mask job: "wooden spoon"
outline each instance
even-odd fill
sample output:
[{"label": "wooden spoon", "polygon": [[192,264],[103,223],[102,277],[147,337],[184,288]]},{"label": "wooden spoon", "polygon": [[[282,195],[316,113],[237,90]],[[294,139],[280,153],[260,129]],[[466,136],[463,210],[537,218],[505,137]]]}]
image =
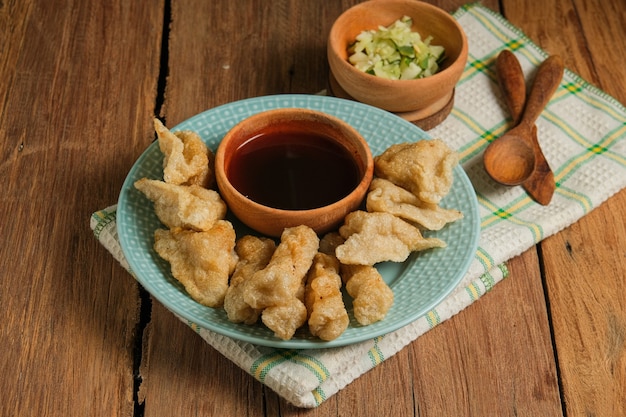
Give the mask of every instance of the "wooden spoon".
[{"label": "wooden spoon", "polygon": [[[526,100],[526,88],[524,75],[519,62],[514,54],[508,50],[504,50],[499,55],[496,61],[496,74],[503,93],[504,99],[515,124],[517,124],[522,113]],[[535,153],[535,166],[533,171],[529,178],[522,182],[522,185],[527,192],[534,200],[543,205],[549,204],[555,190],[555,186],[554,175],[538,143],[536,125],[533,128],[532,137]]]},{"label": "wooden spoon", "polygon": [[483,158],[486,171],[496,181],[506,185],[519,185],[529,178],[535,169],[535,158],[538,142],[533,139],[533,131],[535,122],[547,104],[561,81],[563,70],[563,64],[561,58],[557,56],[551,56],[540,65],[522,116],[517,126],[490,144],[485,151]]}]

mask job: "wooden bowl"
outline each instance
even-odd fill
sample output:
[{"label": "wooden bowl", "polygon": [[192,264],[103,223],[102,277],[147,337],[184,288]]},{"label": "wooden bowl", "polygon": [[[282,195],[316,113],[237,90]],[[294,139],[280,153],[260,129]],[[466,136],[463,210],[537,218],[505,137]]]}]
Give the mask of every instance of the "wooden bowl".
[{"label": "wooden bowl", "polygon": [[313,110],[294,108],[285,108],[258,113],[244,120],[232,128],[221,141],[216,153],[215,167],[216,179],[221,195],[234,215],[246,225],[265,235],[279,237],[285,228],[307,224],[320,235],[338,227],[347,214],[357,209],[365,197],[373,175],[373,158],[368,145],[357,130],[338,118]]},{"label": "wooden bowl", "polygon": [[[467,38],[457,21],[447,12],[430,4],[414,0],[370,0],[352,7],[339,16],[332,26],[327,43],[327,55],[332,78],[345,93],[355,100],[393,112],[419,112],[422,118],[436,113],[448,104],[452,98],[455,86],[461,76],[467,62],[468,50]],[[380,25],[387,26],[406,15],[413,19],[412,30],[418,32],[423,38],[433,36],[432,44],[444,46],[446,57],[438,72],[431,76],[412,80],[389,80],[362,72],[353,66],[348,60],[348,47],[363,30],[377,29]]]}]

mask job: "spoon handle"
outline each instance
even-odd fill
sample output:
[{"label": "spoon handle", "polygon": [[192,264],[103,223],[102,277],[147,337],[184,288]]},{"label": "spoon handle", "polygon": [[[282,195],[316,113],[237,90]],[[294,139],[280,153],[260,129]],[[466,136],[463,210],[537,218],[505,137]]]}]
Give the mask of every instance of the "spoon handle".
[{"label": "spoon handle", "polygon": [[524,124],[529,128],[533,125],[553,95],[560,83],[564,72],[564,66],[561,58],[556,55],[552,55],[545,60],[540,66],[538,70],[529,95],[527,99],[525,109],[520,124]]},{"label": "spoon handle", "polygon": [[504,50],[498,54],[496,61],[496,74],[498,82],[502,90],[505,103],[513,120],[513,125],[517,125],[522,114],[526,100],[526,87],[524,75],[520,64],[515,55],[509,50]]}]

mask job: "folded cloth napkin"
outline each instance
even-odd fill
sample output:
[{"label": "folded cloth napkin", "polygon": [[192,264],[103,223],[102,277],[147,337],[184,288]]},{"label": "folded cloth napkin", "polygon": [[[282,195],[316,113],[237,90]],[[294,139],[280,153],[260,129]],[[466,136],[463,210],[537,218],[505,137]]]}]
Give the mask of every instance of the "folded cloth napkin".
[{"label": "folded cloth napkin", "polygon": [[[312,408],[317,406],[361,375],[396,353],[425,332],[456,314],[477,300],[507,275],[506,261],[579,219],[626,185],[626,109],[617,101],[567,70],[561,83],[552,100],[537,122],[538,136],[547,159],[555,174],[557,189],[550,205],[542,206],[534,202],[521,187],[505,187],[496,184],[487,176],[482,165],[482,153],[489,142],[502,134],[509,126],[509,117],[495,80],[493,60],[502,49],[510,49],[517,55],[526,74],[531,74],[546,57],[545,53],[501,16],[478,4],[471,4],[458,9],[454,15],[466,32],[469,42],[469,57],[466,69],[457,87],[454,108],[445,122],[430,131],[431,136],[442,138],[460,154],[463,167],[471,179],[479,201],[481,221],[481,233],[478,250],[469,270],[455,290],[433,310],[405,327],[384,336],[350,346],[316,350],[286,350],[257,346],[232,339],[202,328],[179,317],[194,329],[204,340],[258,380],[296,406]],[[96,237],[131,274],[118,242],[115,219],[115,205],[92,214],[91,226]]]}]

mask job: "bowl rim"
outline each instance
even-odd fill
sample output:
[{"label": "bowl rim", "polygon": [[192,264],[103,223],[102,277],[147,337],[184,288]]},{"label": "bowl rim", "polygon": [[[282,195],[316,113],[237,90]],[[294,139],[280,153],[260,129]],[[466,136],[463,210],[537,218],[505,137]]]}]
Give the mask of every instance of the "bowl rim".
[{"label": "bowl rim", "polygon": [[[354,198],[354,195],[361,192],[364,185],[366,185],[366,192],[373,177],[374,165],[374,159],[369,145],[357,129],[345,121],[333,115],[317,110],[295,107],[287,107],[262,111],[242,120],[232,127],[221,140],[217,148],[215,156],[215,172],[217,185],[222,195],[224,194],[221,188],[225,185],[241,200],[245,200],[248,206],[257,210],[275,214],[279,214],[303,216],[318,212],[332,210],[343,205],[348,200]],[[340,199],[324,206],[307,209],[283,209],[273,207],[259,203],[247,197],[238,190],[230,181],[226,173],[224,156],[226,146],[223,146],[230,137],[231,132],[254,119],[260,118],[269,114],[294,114],[312,116],[322,116],[324,119],[332,121],[334,125],[339,125],[344,129],[350,131],[351,135],[358,140],[365,152],[365,160],[364,169],[359,181],[349,193]]]},{"label": "bowl rim", "polygon": [[[411,0],[370,0],[354,5],[342,12],[333,23],[329,33],[327,45],[327,53],[329,60],[329,65],[332,65],[331,61],[335,61],[352,73],[363,77],[370,82],[375,82],[382,87],[400,87],[429,82],[436,82],[453,71],[459,71],[451,65],[455,63],[461,59],[466,62],[469,50],[468,40],[464,30],[453,16],[444,10],[427,2]],[[343,59],[341,55],[337,52],[340,47],[339,42],[333,41],[339,37],[332,35],[339,31],[341,21],[356,10],[367,9],[374,3],[378,3],[378,5],[389,4],[404,4],[409,3],[416,6],[421,7],[433,12],[449,21],[453,24],[461,38],[461,47],[458,56],[446,67],[427,77],[407,80],[394,80],[376,76],[359,70],[346,59]],[[331,53],[337,60],[331,60]]]}]

